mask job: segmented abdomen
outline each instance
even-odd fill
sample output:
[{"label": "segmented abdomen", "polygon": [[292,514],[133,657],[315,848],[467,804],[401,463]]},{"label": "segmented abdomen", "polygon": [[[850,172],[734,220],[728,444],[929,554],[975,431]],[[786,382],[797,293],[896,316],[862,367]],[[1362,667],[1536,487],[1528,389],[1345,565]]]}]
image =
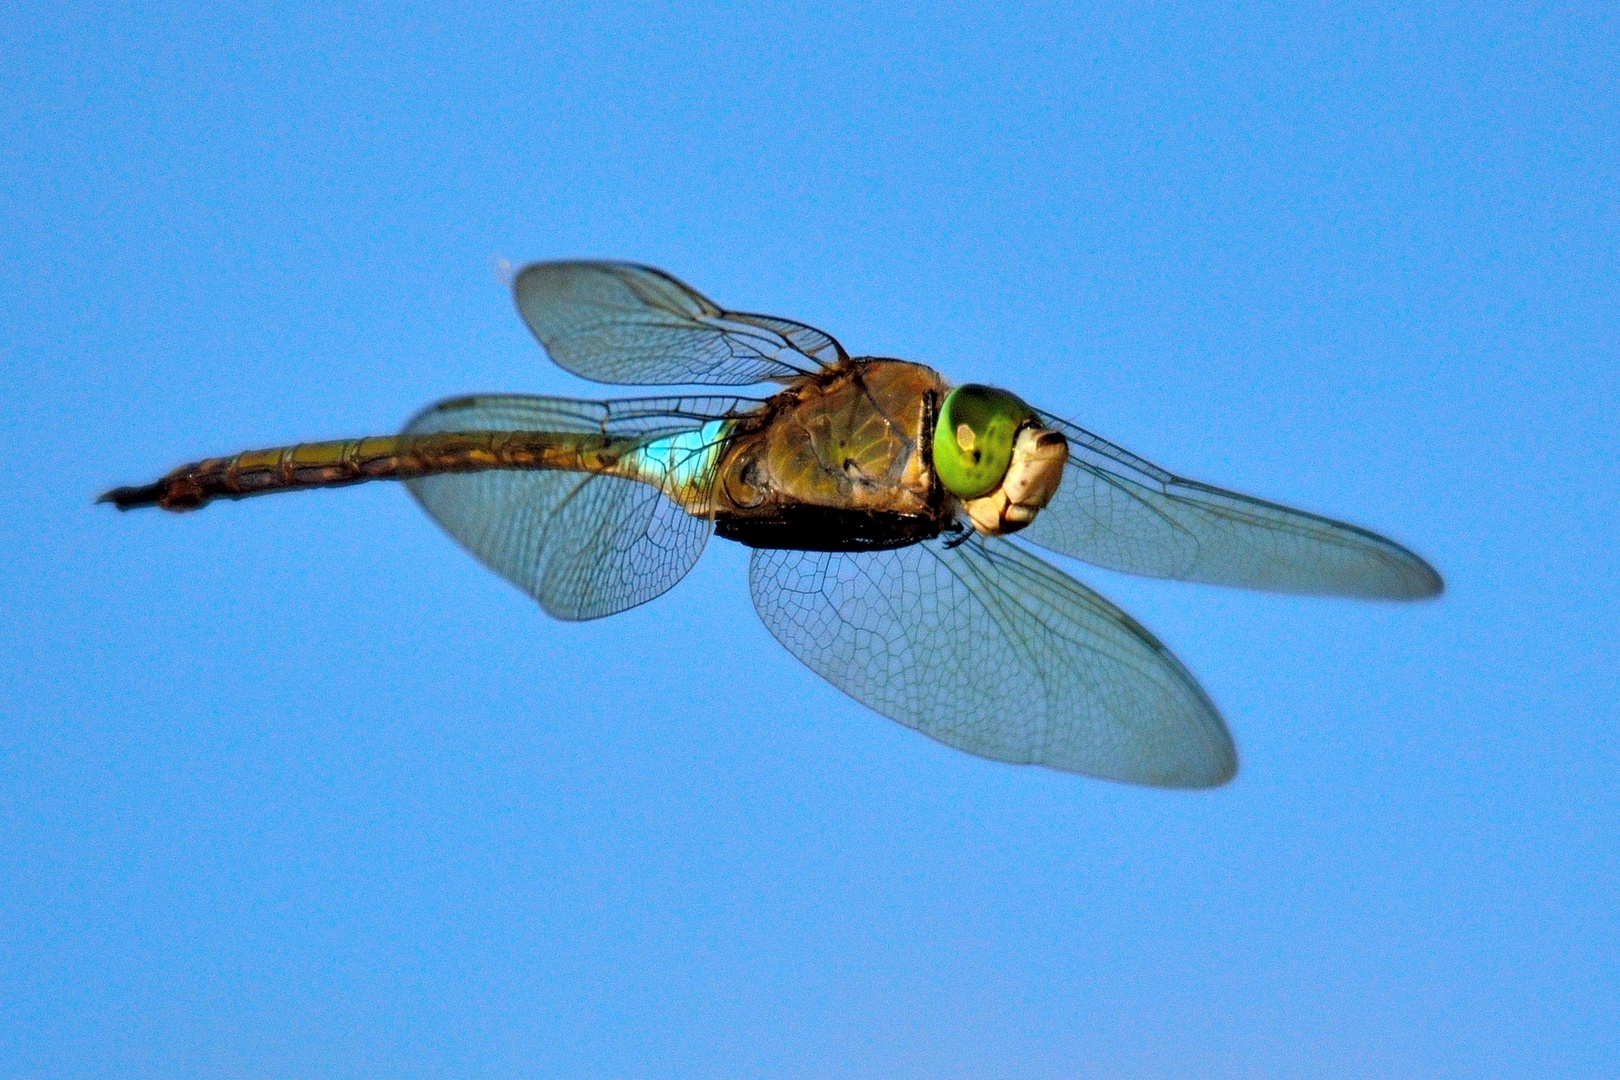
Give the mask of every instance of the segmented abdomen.
[{"label": "segmented abdomen", "polygon": [[194,509],[216,498],[241,498],[278,491],[341,486],[379,479],[404,479],[431,474],[503,469],[552,469],[591,472],[614,472],[638,444],[631,440],[573,433],[476,431],[376,437],[303,444],[245,452],[226,458],[207,459],[180,467],[151,485],[114,489],[99,499],[123,509],[152,505],[175,511]]}]

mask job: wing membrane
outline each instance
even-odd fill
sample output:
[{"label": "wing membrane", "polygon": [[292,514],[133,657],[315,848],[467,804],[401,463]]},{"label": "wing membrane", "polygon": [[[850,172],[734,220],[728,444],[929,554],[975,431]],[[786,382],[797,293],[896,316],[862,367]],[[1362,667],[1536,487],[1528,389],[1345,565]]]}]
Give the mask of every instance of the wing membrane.
[{"label": "wing membrane", "polygon": [[[534,597],[555,617],[574,620],[602,617],[649,601],[675,585],[694,565],[712,531],[712,521],[689,514],[672,500],[680,461],[666,454],[651,464],[667,471],[651,477],[659,486],[619,476],[555,471],[490,471],[426,476],[405,482],[430,515],[486,565]],[[702,430],[711,420],[744,412],[754,403],[740,398],[669,398],[595,402],[536,397],[493,396],[457,399],[431,407],[409,423],[406,433],[499,430],[548,431],[655,439]],[[703,448],[694,442],[690,454]]]},{"label": "wing membrane", "polygon": [[1070,442],[1071,456],[1058,494],[1021,536],[1046,548],[1109,569],[1142,575],[1290,593],[1411,600],[1440,594],[1444,585],[1438,573],[1419,556],[1390,540],[1356,526],[1180,478],[1083,429],[1042,412],[1043,423],[1064,432]]},{"label": "wing membrane", "polygon": [[750,588],[757,611],[772,634],[801,661],[837,687],[880,713],[960,750],[995,760],[1033,764],[1120,781],[1171,787],[1201,787],[1224,783],[1236,770],[1236,754],[1221,716],[1184,667],[1153,636],[1112,603],[1033,555],[1002,539],[975,539],[952,549],[937,541],[881,552],[842,553],[755,550],[750,565]]},{"label": "wing membrane", "polygon": [[514,281],[514,295],[523,318],[557,364],[572,373],[600,382],[649,385],[670,384],[745,385],[803,375],[846,357],[842,347],[830,335],[800,323],[774,317],[726,311],[673,277],[651,268],[624,263],[572,261],[531,264]]}]

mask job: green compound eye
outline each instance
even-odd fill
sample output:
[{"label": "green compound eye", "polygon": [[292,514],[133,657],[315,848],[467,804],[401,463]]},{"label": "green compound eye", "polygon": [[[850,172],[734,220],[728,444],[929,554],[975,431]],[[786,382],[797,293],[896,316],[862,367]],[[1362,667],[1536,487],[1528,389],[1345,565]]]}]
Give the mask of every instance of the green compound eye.
[{"label": "green compound eye", "polygon": [[1013,394],[987,386],[967,384],[950,391],[942,404],[934,432],[933,457],[936,470],[946,489],[959,498],[974,499],[993,491],[1003,481],[1011,461],[1014,443],[1020,426],[1035,419],[1034,411]]}]

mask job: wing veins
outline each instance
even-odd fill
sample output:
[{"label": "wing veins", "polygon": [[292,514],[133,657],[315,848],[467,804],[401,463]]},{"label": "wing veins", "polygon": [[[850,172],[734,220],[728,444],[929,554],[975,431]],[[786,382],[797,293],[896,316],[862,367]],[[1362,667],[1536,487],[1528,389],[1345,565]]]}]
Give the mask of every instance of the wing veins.
[{"label": "wing veins", "polygon": [[1407,599],[1436,595],[1444,588],[1438,574],[1418,556],[1398,544],[1358,526],[1176,476],[1087,431],[1044,412],[1042,421],[1069,437],[1072,452],[1063,488],[1021,538],[1108,569],[1153,576],[1287,592]]}]

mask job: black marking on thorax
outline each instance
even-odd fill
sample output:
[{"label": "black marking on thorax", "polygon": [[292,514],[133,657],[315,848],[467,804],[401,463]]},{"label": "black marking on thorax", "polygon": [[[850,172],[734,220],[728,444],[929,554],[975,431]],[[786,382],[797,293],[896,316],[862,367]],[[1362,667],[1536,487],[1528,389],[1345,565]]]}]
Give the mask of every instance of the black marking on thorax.
[{"label": "black marking on thorax", "polygon": [[824,507],[798,503],[777,505],[766,514],[733,515],[722,512],[715,518],[716,534],[754,548],[839,552],[888,550],[907,546],[938,536],[947,526],[935,516]]}]

